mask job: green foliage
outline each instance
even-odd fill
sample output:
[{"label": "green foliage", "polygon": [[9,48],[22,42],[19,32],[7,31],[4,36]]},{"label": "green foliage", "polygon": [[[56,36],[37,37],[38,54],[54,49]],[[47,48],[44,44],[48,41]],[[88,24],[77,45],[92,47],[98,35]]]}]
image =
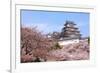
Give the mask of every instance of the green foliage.
[{"label": "green foliage", "polygon": [[88,37],[88,43],[90,43],[90,37]]},{"label": "green foliage", "polygon": [[59,44],[58,42],[54,44],[51,48],[52,49],[56,49],[54,50],[58,49],[61,49],[62,48]]}]

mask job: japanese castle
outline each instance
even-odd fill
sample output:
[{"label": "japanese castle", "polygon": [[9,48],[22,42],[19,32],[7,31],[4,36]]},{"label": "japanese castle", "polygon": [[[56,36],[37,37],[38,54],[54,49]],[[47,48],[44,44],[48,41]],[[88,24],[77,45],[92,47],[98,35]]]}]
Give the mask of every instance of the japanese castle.
[{"label": "japanese castle", "polygon": [[80,32],[76,26],[76,24],[74,22],[70,21],[66,21],[66,23],[65,23],[63,28],[62,29],[61,36],[60,34],[59,44],[61,45],[65,45],[73,43],[78,43],[80,38],[81,38],[81,36]]}]

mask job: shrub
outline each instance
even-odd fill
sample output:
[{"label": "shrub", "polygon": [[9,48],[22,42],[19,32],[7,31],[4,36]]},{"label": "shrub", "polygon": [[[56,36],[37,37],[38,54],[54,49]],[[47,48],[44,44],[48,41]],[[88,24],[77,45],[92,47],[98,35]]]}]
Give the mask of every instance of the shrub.
[{"label": "shrub", "polygon": [[60,43],[56,42],[51,48],[51,50],[54,49],[54,50],[63,48],[58,44]]}]

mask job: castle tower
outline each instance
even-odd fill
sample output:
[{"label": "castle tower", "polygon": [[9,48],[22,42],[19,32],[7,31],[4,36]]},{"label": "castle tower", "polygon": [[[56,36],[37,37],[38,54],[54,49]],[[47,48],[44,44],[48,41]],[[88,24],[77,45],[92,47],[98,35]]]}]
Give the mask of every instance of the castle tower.
[{"label": "castle tower", "polygon": [[62,29],[61,36],[60,37],[64,39],[80,39],[81,35],[80,32],[77,27],[75,27],[76,24],[74,22],[70,21],[66,21],[66,23],[65,23],[63,28]]}]

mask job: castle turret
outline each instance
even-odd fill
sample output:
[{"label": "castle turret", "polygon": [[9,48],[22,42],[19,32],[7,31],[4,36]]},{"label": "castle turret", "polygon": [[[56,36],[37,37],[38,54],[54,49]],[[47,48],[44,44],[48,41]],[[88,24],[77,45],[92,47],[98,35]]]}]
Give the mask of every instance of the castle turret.
[{"label": "castle turret", "polygon": [[81,36],[80,32],[77,27],[75,27],[76,24],[74,22],[70,21],[66,21],[66,24],[65,22],[63,29],[62,27],[61,38],[66,39],[79,39]]}]

